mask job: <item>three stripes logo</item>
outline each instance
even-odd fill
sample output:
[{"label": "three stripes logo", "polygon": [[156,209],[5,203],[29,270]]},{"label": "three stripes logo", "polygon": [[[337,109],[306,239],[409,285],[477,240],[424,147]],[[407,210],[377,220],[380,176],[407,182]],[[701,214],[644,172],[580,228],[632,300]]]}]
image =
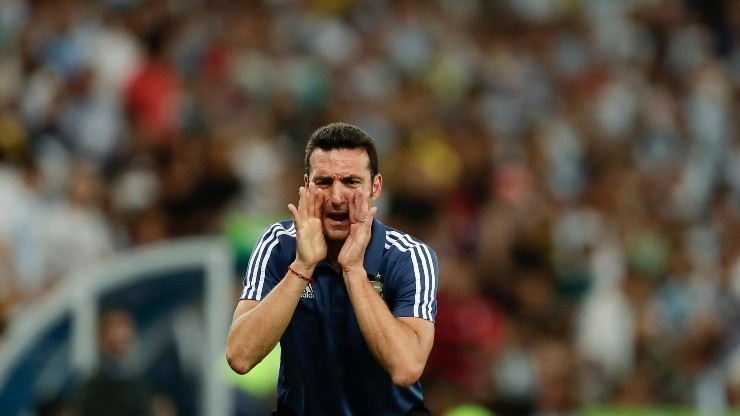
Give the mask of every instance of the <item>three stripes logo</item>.
[{"label": "three stripes logo", "polygon": [[304,289],[302,295],[301,293],[301,298],[311,299],[315,299],[315,293],[314,291],[311,283],[308,283],[306,287]]}]

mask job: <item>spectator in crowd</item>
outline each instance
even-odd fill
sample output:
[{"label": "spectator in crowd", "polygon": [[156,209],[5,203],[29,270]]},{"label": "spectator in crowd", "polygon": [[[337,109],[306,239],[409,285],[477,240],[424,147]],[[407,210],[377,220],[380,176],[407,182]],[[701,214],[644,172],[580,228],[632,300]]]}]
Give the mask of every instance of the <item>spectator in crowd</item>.
[{"label": "spectator in crowd", "polygon": [[57,277],[63,277],[114,253],[113,231],[103,211],[104,197],[102,179],[96,167],[84,162],[77,162],[70,167],[66,197],[55,204],[46,219],[46,241],[49,273]]},{"label": "spectator in crowd", "polygon": [[136,339],[136,328],[133,318],[129,312],[120,308],[112,308],[103,312],[100,318],[99,333],[100,365],[99,370],[83,383],[78,394],[78,411],[80,416],[105,415],[129,415],[176,416],[175,406],[168,398],[156,394],[151,384],[141,370],[136,368],[133,355]]}]

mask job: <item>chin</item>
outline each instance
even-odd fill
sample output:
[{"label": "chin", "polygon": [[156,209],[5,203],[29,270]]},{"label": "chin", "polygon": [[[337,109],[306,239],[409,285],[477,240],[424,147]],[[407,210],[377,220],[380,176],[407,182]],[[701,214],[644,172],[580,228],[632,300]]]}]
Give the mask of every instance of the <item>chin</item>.
[{"label": "chin", "polygon": [[334,241],[338,242],[341,241],[345,241],[349,235],[349,230],[341,229],[336,229],[326,228],[324,233],[325,237],[328,241]]}]

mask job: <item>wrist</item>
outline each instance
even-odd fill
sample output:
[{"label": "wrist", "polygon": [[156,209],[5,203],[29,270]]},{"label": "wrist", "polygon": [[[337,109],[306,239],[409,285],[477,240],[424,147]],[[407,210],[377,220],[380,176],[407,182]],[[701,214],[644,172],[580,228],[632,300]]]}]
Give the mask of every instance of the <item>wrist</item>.
[{"label": "wrist", "polygon": [[345,279],[347,279],[351,277],[349,276],[360,275],[364,277],[365,277],[366,273],[363,265],[357,265],[355,266],[342,266],[342,272]]},{"label": "wrist", "polygon": [[315,267],[310,267],[308,268],[297,262],[293,262],[292,264],[288,266],[288,273],[293,275],[302,280],[309,283],[313,283],[315,280],[312,275]]},{"label": "wrist", "polygon": [[289,268],[293,269],[296,272],[304,275],[305,276],[309,276],[313,274],[316,264],[308,264],[296,259],[290,264]]}]

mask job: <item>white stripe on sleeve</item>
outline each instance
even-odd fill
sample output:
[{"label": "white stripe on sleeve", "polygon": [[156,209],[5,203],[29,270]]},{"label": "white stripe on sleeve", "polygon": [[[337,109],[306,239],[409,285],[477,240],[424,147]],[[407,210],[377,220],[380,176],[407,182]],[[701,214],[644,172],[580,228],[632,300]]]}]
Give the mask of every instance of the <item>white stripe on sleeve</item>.
[{"label": "white stripe on sleeve", "polygon": [[264,246],[270,242],[275,236],[275,232],[279,229],[283,227],[278,223],[273,225],[264,232],[259,241],[253,250],[248,265],[245,280],[245,287],[242,296],[242,298],[250,297],[251,293],[253,293],[256,283],[257,275],[255,268],[255,263],[259,263],[264,254]]},{"label": "white stripe on sleeve", "polygon": [[[430,291],[430,286],[434,284],[434,267],[428,250],[424,244],[413,241],[408,235],[393,231],[387,232],[395,238],[387,238],[387,242],[396,247],[403,252],[409,251],[413,266],[416,283],[416,289],[414,301],[414,316],[423,318],[428,320],[432,320],[431,311],[432,297],[433,291]],[[423,279],[424,288],[422,297],[422,278],[419,263],[424,274]]]},{"label": "white stripe on sleeve", "polygon": [[424,245],[423,244],[422,248],[427,258],[430,270],[429,271],[429,280],[430,284],[428,287],[429,291],[426,297],[425,304],[426,309],[429,320],[433,320],[433,305],[434,295],[436,292],[436,272],[433,259],[428,246]]},{"label": "white stripe on sleeve", "polygon": [[255,249],[249,261],[245,288],[242,294],[242,298],[253,298],[256,300],[261,300],[263,287],[266,273],[266,267],[272,251],[279,241],[277,238],[283,235],[295,236],[295,228],[293,224],[286,231],[279,222],[265,232],[262,239]]}]

